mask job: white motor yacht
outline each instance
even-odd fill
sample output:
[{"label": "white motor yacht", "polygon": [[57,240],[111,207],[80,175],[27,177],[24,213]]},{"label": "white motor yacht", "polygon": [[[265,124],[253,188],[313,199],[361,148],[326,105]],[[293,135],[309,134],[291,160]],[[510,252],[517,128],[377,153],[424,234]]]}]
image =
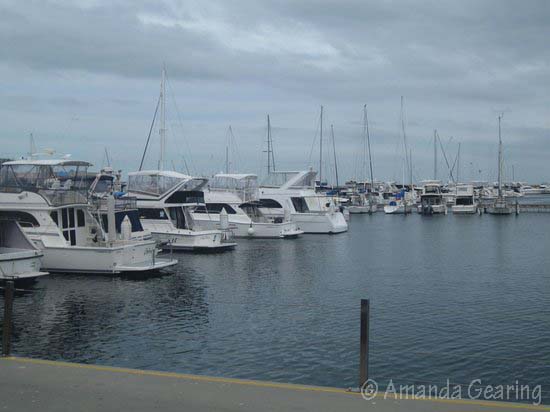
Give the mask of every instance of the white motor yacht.
[{"label": "white motor yacht", "polygon": [[455,186],[454,190],[455,192],[455,202],[452,206],[452,212],[455,214],[473,214],[477,213],[478,209],[477,205],[475,201],[474,193],[474,189],[473,185],[467,184],[460,184]]},{"label": "white motor yacht", "polygon": [[155,271],[177,264],[175,260],[157,257],[158,251],[155,240],[151,238],[138,240],[122,238],[121,227],[115,220],[113,196],[109,202],[109,212],[104,221],[99,222],[94,215],[94,208],[89,200],[88,186],[85,177],[89,162],[64,159],[58,160],[48,159],[44,160],[18,160],[3,163],[0,172],[0,211],[19,213],[19,222],[25,234],[38,249],[43,252],[41,268],[50,272],[93,273],[113,273]]},{"label": "white motor yacht", "polygon": [[[21,215],[18,211],[9,212],[0,212],[0,280],[22,280],[32,279],[49,274],[40,270],[42,253],[36,248],[22,230],[21,224],[25,224],[25,215]],[[21,221],[18,220],[22,217]]]},{"label": "white motor yacht", "polygon": [[447,214],[447,207],[446,203],[443,198],[441,188],[441,182],[436,180],[427,180],[422,182],[423,186],[422,194],[420,196],[420,203],[418,207],[418,212],[425,215],[440,214]]},{"label": "white motor yacht", "polygon": [[223,222],[222,211],[226,212],[229,227],[236,237],[249,238],[295,238],[303,233],[291,219],[289,214],[283,214],[279,216],[267,216],[261,211],[261,207],[267,205],[259,199],[257,176],[253,174],[225,174],[217,174],[209,181],[208,186],[204,193],[206,205],[195,208],[193,215],[198,225],[210,228],[219,228]]},{"label": "white motor yacht", "polygon": [[318,233],[333,234],[348,231],[348,224],[332,198],[324,195],[317,194],[314,189],[316,172],[311,171],[283,172],[271,172],[266,181],[260,188],[261,211],[268,216],[282,218],[286,213],[290,213],[291,219],[298,227],[306,233]]},{"label": "white motor yacht", "polygon": [[144,228],[150,232],[160,242],[163,248],[179,251],[192,251],[213,252],[235,249],[236,243],[229,241],[229,232],[214,228],[202,229],[192,214],[192,210],[198,207],[204,206],[204,198],[203,189],[208,180],[204,178],[198,178],[171,171],[154,170],[129,173],[128,188],[128,197],[137,199],[137,205],[141,222]]}]

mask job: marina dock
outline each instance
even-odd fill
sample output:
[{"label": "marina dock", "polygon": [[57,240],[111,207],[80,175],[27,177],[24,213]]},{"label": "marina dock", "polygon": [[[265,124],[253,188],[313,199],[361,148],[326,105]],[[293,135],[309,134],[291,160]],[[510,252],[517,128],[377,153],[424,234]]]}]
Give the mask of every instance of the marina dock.
[{"label": "marina dock", "polygon": [[157,410],[170,411],[211,411],[215,410],[232,411],[278,411],[295,410],[338,411],[422,411],[550,411],[550,407],[527,404],[461,400],[396,400],[392,398],[384,399],[381,395],[369,401],[363,399],[360,394],[337,388],[308,386],[164,372],[140,370],[22,358],[0,358],[0,410],[39,411],[48,412],[97,410],[108,411],[131,410],[137,412]]}]

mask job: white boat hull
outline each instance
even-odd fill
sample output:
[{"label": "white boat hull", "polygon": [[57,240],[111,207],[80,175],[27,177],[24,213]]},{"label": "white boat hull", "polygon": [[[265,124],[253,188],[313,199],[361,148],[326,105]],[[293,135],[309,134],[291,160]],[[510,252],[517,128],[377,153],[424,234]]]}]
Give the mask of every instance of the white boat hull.
[{"label": "white boat hull", "polygon": [[[384,205],[384,213],[389,214],[405,214],[405,209],[404,205]],[[410,208],[408,208],[407,213],[410,212]]]},{"label": "white boat hull", "polygon": [[162,248],[166,250],[183,251],[222,251],[234,249],[237,243],[224,241],[224,233],[218,230],[204,230],[196,231],[177,229],[170,231],[158,231],[151,230],[152,237],[160,242]]},{"label": "white boat hull", "polygon": [[370,212],[370,207],[368,206],[362,206],[352,205],[348,207],[348,209],[350,214],[365,214]]},{"label": "white boat hull", "polygon": [[454,205],[453,204],[452,209],[453,214],[476,214],[478,210],[476,205]]},{"label": "white boat hull", "polygon": [[30,279],[46,275],[49,273],[40,271],[42,253],[36,250],[19,249],[2,247],[0,250],[0,280],[7,280]]},{"label": "white boat hull", "polygon": [[[229,217],[229,230],[233,233],[234,237],[243,238],[294,238],[305,232],[299,229],[295,223],[291,222],[274,223],[252,222],[245,222],[233,220]],[[197,225],[204,229],[211,230],[220,230],[220,220],[218,214],[202,214],[194,213],[193,217]]]},{"label": "white boat hull", "polygon": [[43,251],[42,269],[52,272],[69,273],[94,273],[117,274],[125,272],[137,272],[156,271],[177,264],[176,260],[156,257],[158,252],[155,241],[143,242],[131,242],[111,247],[81,247],[77,246],[63,247],[46,247],[40,242],[34,244]]},{"label": "white boat hull", "polygon": [[423,207],[423,205],[419,205],[418,210],[419,213],[427,215],[436,214],[447,214],[447,208],[446,204],[437,204],[435,205],[429,205],[429,207]]},{"label": "white boat hull", "polygon": [[504,198],[497,198],[495,202],[491,205],[487,207],[486,212],[490,214],[497,215],[508,215],[512,214],[516,212],[516,206],[509,205]]},{"label": "white boat hull", "polygon": [[292,220],[297,226],[300,229],[305,233],[322,234],[335,234],[345,232],[348,230],[348,225],[342,213],[338,212],[332,213],[309,213],[292,213],[291,216]]}]

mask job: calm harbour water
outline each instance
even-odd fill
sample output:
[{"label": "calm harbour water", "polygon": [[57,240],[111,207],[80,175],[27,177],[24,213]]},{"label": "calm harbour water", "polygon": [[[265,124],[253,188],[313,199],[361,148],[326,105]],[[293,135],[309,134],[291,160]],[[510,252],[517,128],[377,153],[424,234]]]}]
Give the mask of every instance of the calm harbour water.
[{"label": "calm harbour water", "polygon": [[359,309],[360,298],[371,298],[371,376],[382,382],[391,378],[396,382],[466,383],[481,378],[484,384],[512,384],[516,382],[543,386],[545,402],[550,398],[550,214],[528,214],[507,217],[487,216],[388,216],[380,213],[373,215],[353,215],[349,233],[331,236],[307,235],[295,240],[242,240],[235,251],[216,255],[180,254],[178,267],[165,276],[141,278],[54,275],[39,280],[32,288],[34,292],[16,296],[14,353],[22,356],[138,368],[342,387],[356,386],[358,377]]}]

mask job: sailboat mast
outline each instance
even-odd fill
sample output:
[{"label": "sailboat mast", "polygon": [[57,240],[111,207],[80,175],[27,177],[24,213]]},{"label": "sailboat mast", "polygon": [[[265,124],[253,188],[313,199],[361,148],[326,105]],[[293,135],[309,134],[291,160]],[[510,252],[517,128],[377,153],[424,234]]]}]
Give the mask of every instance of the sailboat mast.
[{"label": "sailboat mast", "polygon": [[[408,170],[410,167],[409,151],[408,148],[406,134],[405,130],[404,109],[404,98],[405,97],[401,96],[401,124],[402,128],[403,140],[405,159],[407,166]],[[412,177],[411,175],[411,179],[412,181]]]},{"label": "sailboat mast", "polygon": [[271,132],[270,117],[268,113],[267,118],[267,166],[268,176],[271,172]]},{"label": "sailboat mast", "polygon": [[165,82],[166,72],[165,67],[163,67],[162,74],[161,87],[160,94],[161,100],[160,98],[161,106],[161,124],[159,132],[160,138],[160,150],[159,169],[164,171],[165,161],[165,152],[166,148],[165,133],[166,129],[165,128],[166,117],[165,119]]},{"label": "sailboat mast", "polygon": [[339,185],[338,169],[336,153],[335,145],[335,141],[333,125],[331,123],[331,130],[333,149],[334,159],[335,171],[336,187],[340,186]]},{"label": "sailboat mast", "polygon": [[498,115],[498,125],[499,141],[498,162],[498,198],[502,197],[502,149],[501,128],[501,123],[502,115]]},{"label": "sailboat mast", "polygon": [[322,184],[322,166],[323,146],[323,106],[321,106],[320,119],[320,147],[319,168],[319,186],[323,185]]},{"label": "sailboat mast", "polygon": [[374,184],[373,169],[372,158],[370,141],[370,137],[368,121],[368,117],[366,105],[364,105],[364,110],[366,129],[367,146],[368,150],[369,160],[370,175],[371,181],[371,193],[374,189]]},{"label": "sailboat mast", "polygon": [[229,148],[226,144],[225,159],[225,173],[228,174],[229,174]]},{"label": "sailboat mast", "polygon": [[434,129],[434,140],[433,138],[434,146],[434,171],[433,175],[434,180],[437,180],[437,138],[437,131],[438,130]]},{"label": "sailboat mast", "polygon": [[461,147],[461,143],[459,143],[458,146],[457,163],[457,174],[456,183],[458,184],[460,181],[460,157]]}]

